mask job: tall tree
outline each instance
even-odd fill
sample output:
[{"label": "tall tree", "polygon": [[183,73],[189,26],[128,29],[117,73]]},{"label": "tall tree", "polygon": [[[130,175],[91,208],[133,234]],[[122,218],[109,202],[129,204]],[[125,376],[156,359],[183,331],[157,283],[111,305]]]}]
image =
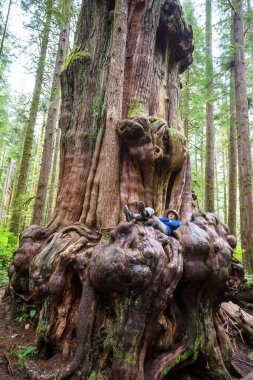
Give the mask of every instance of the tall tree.
[{"label": "tall tree", "polygon": [[222,165],[223,176],[222,180],[223,184],[223,203],[224,217],[224,221],[227,225],[228,218],[227,207],[227,162],[226,139],[225,132],[223,129],[222,133],[221,144]]},{"label": "tall tree", "polygon": [[6,17],[3,30],[2,35],[0,47],[0,60],[3,52],[4,43],[7,31],[7,27],[9,19],[10,13],[12,2],[12,0],[9,0],[8,8]]},{"label": "tall tree", "polygon": [[229,126],[230,124],[229,133],[229,192],[228,215],[228,224],[230,232],[235,236],[237,235],[237,147],[236,124],[236,111],[235,98],[234,75],[234,69],[235,68],[231,67],[230,72],[230,117]]},{"label": "tall tree", "polygon": [[32,150],[34,134],[34,130],[35,124],[38,108],[42,84],[47,49],[53,9],[53,0],[47,0],[46,3],[45,19],[44,26],[42,33],[42,39],[40,53],[37,67],[36,78],[30,109],[29,117],[26,132],[23,151],[16,191],[14,199],[13,210],[11,221],[11,231],[17,235],[19,231],[19,226],[21,214],[22,202],[26,188],[29,168],[30,159]]},{"label": "tall tree", "polygon": [[185,81],[184,85],[185,87],[184,96],[185,94],[183,101],[184,99],[184,112],[184,121],[183,119],[184,125],[184,132],[187,140],[188,142],[189,137],[190,119],[190,71],[189,67],[186,71],[185,77]]},{"label": "tall tree", "polygon": [[60,130],[59,127],[56,131],[55,143],[54,150],[53,163],[52,168],[52,172],[50,188],[48,200],[47,220],[47,222],[51,219],[53,212],[55,196],[57,179],[57,167],[59,155],[60,137]]},{"label": "tall tree", "polygon": [[[67,53],[69,40],[70,22],[70,14],[66,25],[64,25],[60,33],[53,77],[51,91],[49,109],[48,107],[47,122],[45,132],[45,138],[43,148],[42,160],[40,170],[39,178],[34,207],[33,218],[33,223],[41,225],[43,224],[48,182],[51,166],[53,151],[53,142],[55,131],[58,115],[60,99],[59,95],[60,91],[60,72]],[[68,5],[65,3],[72,3],[69,1],[64,3],[64,7]]]},{"label": "tall tree", "polygon": [[214,128],[213,113],[213,67],[212,44],[212,0],[206,0],[206,146],[205,169],[205,210],[210,212],[214,212],[214,160],[215,154],[214,150],[215,138]]},{"label": "tall tree", "polygon": [[46,110],[44,110],[42,124],[38,138],[37,143],[34,160],[32,171],[31,180],[31,184],[29,194],[29,198],[27,199],[31,199],[31,200],[28,205],[25,218],[25,226],[29,226],[31,223],[34,207],[34,203],[35,203],[34,199],[36,195],[36,193],[38,182],[38,177],[40,169],[42,158],[43,140],[45,135],[46,121]]},{"label": "tall tree", "polygon": [[247,5],[248,21],[248,26],[250,34],[249,41],[250,39],[251,47],[251,55],[253,58],[253,12],[251,2],[251,0],[247,0]]},{"label": "tall tree", "polygon": [[7,172],[4,185],[1,202],[0,209],[0,223],[6,224],[6,213],[8,212],[8,208],[10,203],[11,193],[13,183],[14,175],[15,164],[15,160],[11,158],[9,158],[9,160]]},{"label": "tall tree", "polygon": [[206,87],[206,83],[205,76],[199,76],[200,72],[205,72],[206,68],[206,61],[205,56],[206,50],[205,33],[204,29],[195,15],[196,8],[191,0],[186,0],[183,2],[184,8],[185,19],[193,26],[194,34],[194,59],[193,63],[184,74],[182,93],[182,114],[184,123],[188,124],[188,142],[191,159],[193,164],[192,167],[192,179],[193,189],[197,196],[200,209],[204,210],[205,167],[205,154],[204,133],[206,121],[204,109],[205,109]]},{"label": "tall tree", "polygon": [[239,187],[240,203],[240,222],[242,247],[245,251],[243,255],[243,262],[248,271],[251,272],[253,268],[253,256],[252,252],[253,246],[253,230],[252,232],[253,218],[252,179],[252,163],[249,126],[248,103],[245,67],[244,38],[243,2],[242,0],[233,0],[233,27],[234,43],[235,47],[234,56],[235,88],[236,110],[237,138],[238,150]]}]

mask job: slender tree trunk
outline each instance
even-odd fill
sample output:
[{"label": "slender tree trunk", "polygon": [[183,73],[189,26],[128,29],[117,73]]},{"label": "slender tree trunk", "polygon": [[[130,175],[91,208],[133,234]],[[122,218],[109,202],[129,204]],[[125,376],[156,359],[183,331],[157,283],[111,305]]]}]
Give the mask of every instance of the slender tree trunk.
[{"label": "slender tree trunk", "polygon": [[27,183],[30,159],[32,150],[34,134],[34,130],[38,107],[42,84],[42,82],[45,64],[46,54],[48,44],[51,21],[53,8],[53,0],[47,0],[46,5],[46,18],[42,35],[42,41],[39,59],[37,69],[35,85],[33,93],[29,116],[28,123],[25,136],[24,146],[19,175],[15,197],[14,196],[13,212],[11,222],[11,231],[17,235],[19,231],[19,226],[22,209],[21,210],[22,200],[25,194]]},{"label": "slender tree trunk", "polygon": [[202,125],[201,130],[200,142],[201,140],[201,150],[200,157],[201,163],[200,167],[201,173],[201,180],[203,185],[201,203],[201,209],[204,210],[205,208],[205,192],[204,188],[205,178],[205,138],[204,131],[205,127],[203,123]]},{"label": "slender tree trunk", "polygon": [[47,116],[47,121],[45,131],[45,137],[41,165],[36,196],[35,200],[33,216],[33,224],[43,225],[47,191],[48,185],[48,181],[51,168],[53,149],[53,143],[54,133],[56,126],[59,108],[59,104],[60,100],[59,96],[60,84],[60,73],[62,65],[66,57],[68,47],[70,26],[68,24],[62,28],[59,38],[58,48],[55,65],[52,86],[51,88],[50,103]]},{"label": "slender tree trunk", "polygon": [[198,175],[198,161],[200,151],[199,153],[198,149],[198,146],[197,133],[195,133],[194,136],[194,157],[195,169],[197,177]]},{"label": "slender tree trunk", "polygon": [[6,213],[8,209],[10,201],[11,195],[11,191],[13,183],[14,172],[15,166],[15,160],[10,158],[9,159],[9,160],[7,172],[4,184],[1,202],[0,211],[0,223],[6,224]]},{"label": "slender tree trunk", "polygon": [[221,145],[222,153],[222,160],[223,178],[223,193],[224,217],[224,221],[226,225],[227,223],[228,218],[227,213],[227,169],[226,165],[227,161],[226,152],[226,146],[225,135],[223,131],[222,138],[222,147]]},{"label": "slender tree trunk", "polygon": [[243,0],[234,0],[233,2],[235,10],[234,15],[234,21],[233,25],[235,49],[235,62],[234,66],[235,70],[235,88],[236,110],[237,137],[238,149],[239,186],[240,202],[240,220],[242,247],[245,251],[243,258],[244,265],[251,274],[253,267],[253,256],[252,252],[253,248],[253,232],[252,228],[253,222],[252,180],[252,163],[250,137],[249,127],[248,104],[246,79],[245,70],[244,37],[243,12]]},{"label": "slender tree trunk", "polygon": [[57,129],[55,133],[56,135],[55,140],[54,155],[53,159],[52,172],[50,188],[48,204],[47,222],[48,221],[51,219],[53,213],[54,203],[54,198],[56,187],[56,179],[58,158],[59,154],[60,136],[60,129]]},{"label": "slender tree trunk", "polygon": [[236,109],[235,98],[234,75],[234,70],[232,67],[230,74],[230,116],[229,141],[229,192],[228,215],[228,224],[230,232],[232,235],[236,236],[237,228],[237,167],[237,147],[236,124]]},{"label": "slender tree trunk", "polygon": [[251,49],[251,53],[253,59],[253,12],[251,4],[251,0],[247,0],[247,11],[249,15],[249,27],[250,37]]},{"label": "slender tree trunk", "polygon": [[217,156],[215,156],[214,163],[215,167],[214,165],[215,172],[214,170],[215,180],[215,188],[216,198],[215,196],[216,202],[216,212],[218,216],[220,216],[219,201],[219,184],[218,175],[218,171]]},{"label": "slender tree trunk", "polygon": [[1,151],[2,155],[1,160],[0,175],[0,179],[1,181],[2,177],[4,170],[5,159],[7,148],[6,150],[6,146],[4,146]]},{"label": "slender tree trunk", "polygon": [[32,199],[29,203],[28,207],[27,208],[25,220],[25,225],[26,227],[30,225],[34,207],[34,203],[35,203],[34,199],[36,194],[36,190],[38,185],[38,175],[41,162],[42,158],[43,140],[44,139],[46,123],[46,112],[45,110],[43,117],[42,125],[41,128],[37,143],[37,147],[36,149],[34,162],[32,172],[32,181],[29,193],[29,198]]},{"label": "slender tree trunk", "polygon": [[188,141],[189,136],[189,132],[190,114],[190,90],[189,86],[190,74],[190,70],[189,67],[186,71],[185,76],[185,103],[184,126],[184,131],[187,141]]},{"label": "slender tree trunk", "polygon": [[205,186],[205,209],[210,212],[214,212],[214,148],[215,135],[214,134],[213,109],[213,103],[212,99],[213,91],[213,71],[212,48],[212,4],[211,0],[206,0],[206,82],[207,80],[206,95],[207,98],[206,103],[206,145]]},{"label": "slender tree trunk", "polygon": [[2,40],[1,38],[0,53],[0,58],[1,58],[3,51],[4,42],[7,30],[7,28],[10,12],[11,7],[12,3],[12,0],[9,0],[8,11],[7,9],[7,14],[4,27],[3,31]]}]

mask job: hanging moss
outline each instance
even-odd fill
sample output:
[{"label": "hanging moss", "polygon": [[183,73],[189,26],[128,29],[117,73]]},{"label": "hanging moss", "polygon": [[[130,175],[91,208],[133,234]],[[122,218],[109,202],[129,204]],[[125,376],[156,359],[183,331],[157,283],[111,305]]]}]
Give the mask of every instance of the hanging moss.
[{"label": "hanging moss", "polygon": [[79,45],[74,45],[69,54],[64,62],[62,66],[61,72],[62,72],[68,69],[68,68],[73,62],[73,61],[81,59],[89,59],[90,57],[89,53],[87,51],[83,50],[81,50],[81,46]]}]

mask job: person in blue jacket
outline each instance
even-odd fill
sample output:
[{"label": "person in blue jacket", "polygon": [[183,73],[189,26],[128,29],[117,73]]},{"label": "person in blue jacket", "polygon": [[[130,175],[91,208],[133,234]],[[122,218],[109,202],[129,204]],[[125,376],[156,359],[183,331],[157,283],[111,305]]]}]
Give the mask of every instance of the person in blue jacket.
[{"label": "person in blue jacket", "polygon": [[129,221],[134,220],[145,221],[152,218],[154,227],[156,228],[165,234],[169,236],[173,236],[173,230],[174,230],[181,226],[181,222],[179,220],[179,215],[177,211],[172,209],[166,210],[167,218],[158,218],[155,214],[155,210],[149,207],[146,208],[144,202],[139,202],[138,209],[140,214],[135,214],[129,209],[127,205],[123,206],[123,211],[126,216],[126,220]]}]

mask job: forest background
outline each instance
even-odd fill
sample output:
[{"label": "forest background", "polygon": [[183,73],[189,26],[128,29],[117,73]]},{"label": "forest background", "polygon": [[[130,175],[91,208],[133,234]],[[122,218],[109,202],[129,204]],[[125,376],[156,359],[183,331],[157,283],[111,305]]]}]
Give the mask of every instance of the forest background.
[{"label": "forest background", "polygon": [[[0,186],[0,285],[7,281],[7,268],[14,248],[17,244],[18,233],[34,222],[45,225],[49,219],[54,207],[57,191],[59,167],[59,142],[60,132],[57,127],[57,117],[60,104],[60,85],[53,81],[59,75],[63,65],[67,65],[71,56],[81,54],[74,42],[74,32],[80,6],[79,0],[74,2],[61,0],[55,1],[52,8],[52,1],[24,0],[9,1],[0,0]],[[231,82],[233,67],[232,55],[236,47],[231,41],[231,7],[229,1],[216,1],[184,0],[182,4],[186,21],[193,26],[195,46],[193,63],[181,76],[182,121],[185,134],[187,138],[191,157],[193,189],[197,197],[196,203],[199,209],[213,211],[227,224],[238,239],[237,255],[241,260],[242,252],[240,241],[240,206],[237,175],[237,159],[231,153],[231,131],[235,125],[234,99]],[[244,26],[247,85],[251,139],[251,151],[253,147],[253,27],[252,1],[248,0],[244,2]],[[207,104],[211,104],[213,109],[213,135],[208,129]],[[20,177],[22,161],[27,173]],[[214,190],[211,202],[209,192],[212,181]],[[93,111],[97,113],[98,105],[94,101]],[[213,172],[207,165],[213,161]],[[208,39],[211,35],[212,46],[208,45]],[[59,44],[63,55],[59,57]],[[58,73],[55,78],[55,72],[58,64]],[[32,137],[27,141],[26,135]],[[40,86],[35,88],[40,80]],[[34,119],[33,126],[30,118]]]}]

